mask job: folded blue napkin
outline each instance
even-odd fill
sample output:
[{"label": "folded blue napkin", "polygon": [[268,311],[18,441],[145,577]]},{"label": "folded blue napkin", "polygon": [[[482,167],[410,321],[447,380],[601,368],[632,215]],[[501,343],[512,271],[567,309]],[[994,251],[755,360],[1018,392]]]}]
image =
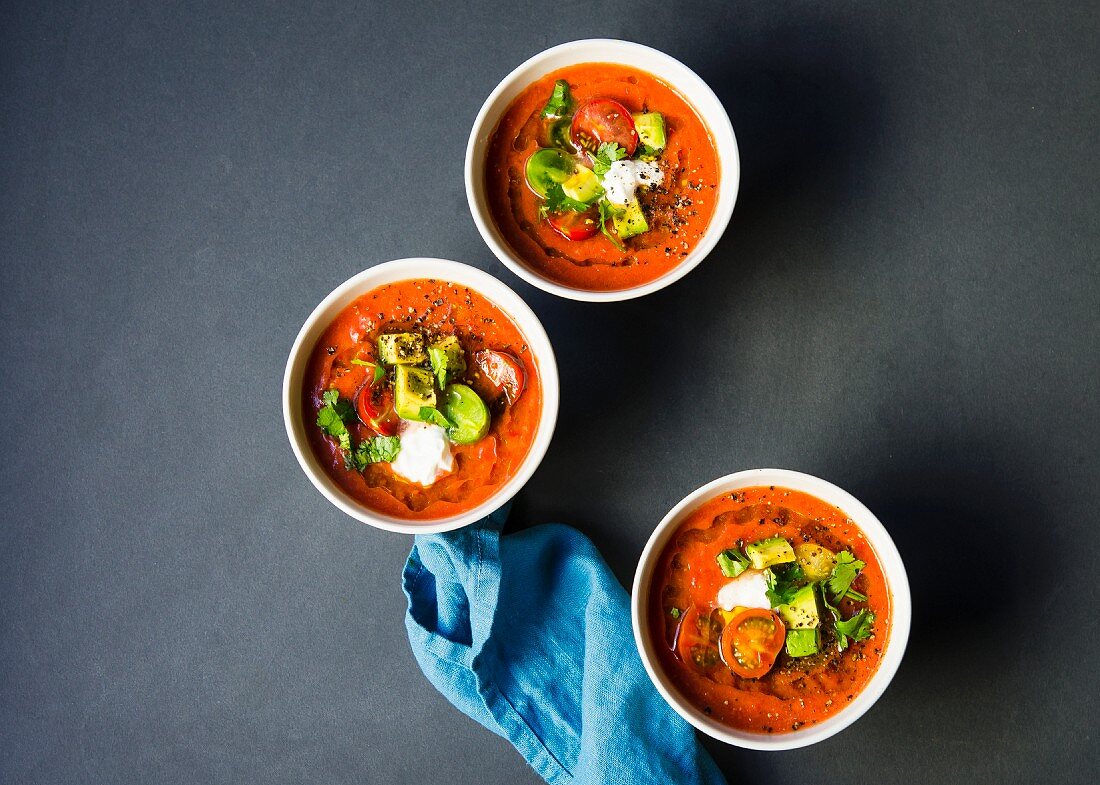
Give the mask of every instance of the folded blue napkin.
[{"label": "folded blue napkin", "polygon": [[629,599],[591,542],[576,530],[563,525],[545,525],[502,537],[500,531],[508,511],[503,509],[472,526],[447,534],[417,536],[403,573],[403,587],[409,601],[406,622],[413,653],[426,676],[456,707],[512,744],[544,779],[551,783],[721,785],[725,781],[710,757],[698,744],[692,728],[663,701],[648,678],[635,647],[631,628]]}]

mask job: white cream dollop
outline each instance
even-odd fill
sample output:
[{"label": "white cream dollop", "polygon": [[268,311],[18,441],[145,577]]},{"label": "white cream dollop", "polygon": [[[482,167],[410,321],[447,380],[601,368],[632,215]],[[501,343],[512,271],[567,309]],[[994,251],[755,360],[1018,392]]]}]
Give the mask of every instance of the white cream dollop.
[{"label": "white cream dollop", "polygon": [[763,570],[748,569],[722,587],[717,593],[717,603],[723,610],[730,611],[736,607],[769,609],[771,605],[766,593],[767,585]]},{"label": "white cream dollop", "polygon": [[397,457],[391,464],[393,471],[406,480],[426,486],[430,486],[442,476],[453,471],[454,461],[449,440],[444,429],[436,424],[403,421],[399,431],[400,447]]},{"label": "white cream dollop", "polygon": [[636,188],[649,188],[660,184],[663,180],[663,173],[655,163],[636,160],[624,160],[614,161],[601,180],[607,199],[614,204],[622,205],[634,201]]}]

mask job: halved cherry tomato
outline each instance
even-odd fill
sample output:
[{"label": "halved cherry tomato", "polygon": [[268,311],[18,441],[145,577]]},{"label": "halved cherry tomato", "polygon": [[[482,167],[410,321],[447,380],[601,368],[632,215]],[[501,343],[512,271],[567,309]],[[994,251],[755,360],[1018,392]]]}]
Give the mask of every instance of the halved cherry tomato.
[{"label": "halved cherry tomato", "polygon": [[781,618],[773,611],[759,608],[743,610],[729,622],[722,631],[720,649],[723,662],[736,674],[745,678],[761,678],[770,670],[783,646],[786,632]]},{"label": "halved cherry tomato", "polygon": [[628,157],[634,153],[638,143],[638,136],[631,113],[619,102],[609,99],[598,99],[585,104],[576,111],[571,127],[571,136],[575,145],[593,154],[596,153],[600,144],[613,142],[624,148]]},{"label": "halved cherry tomato", "polygon": [[584,212],[572,212],[552,213],[546,217],[552,228],[568,240],[575,241],[589,239],[599,232],[599,213],[596,207]]},{"label": "halved cherry tomato", "polygon": [[362,385],[356,396],[356,408],[358,416],[362,423],[380,435],[389,436],[396,434],[399,420],[393,407],[393,396],[392,389],[383,385],[383,380],[379,380],[378,384],[373,384],[369,377],[367,381]]},{"label": "halved cherry tomato", "polygon": [[[473,360],[484,381],[491,387],[498,397],[503,391],[510,405],[515,405],[525,389],[525,372],[522,362],[510,354],[493,350],[482,350],[474,353]],[[484,385],[479,385],[480,391],[484,391]]]},{"label": "halved cherry tomato", "polygon": [[698,606],[692,605],[682,614],[680,623],[676,631],[673,649],[684,663],[699,670],[707,670],[719,662],[718,642],[720,633],[718,628],[709,614],[704,617],[700,612]]}]

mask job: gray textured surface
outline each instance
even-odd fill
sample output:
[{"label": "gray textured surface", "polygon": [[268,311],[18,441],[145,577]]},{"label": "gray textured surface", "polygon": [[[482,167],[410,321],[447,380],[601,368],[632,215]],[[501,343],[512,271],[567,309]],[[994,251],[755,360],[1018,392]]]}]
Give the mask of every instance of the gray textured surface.
[{"label": "gray textured surface", "polygon": [[[15,783],[371,782],[537,783],[511,748],[450,708],[419,674],[404,637],[398,575],[410,540],[369,529],[340,514],[307,484],[285,442],[277,398],[285,355],[303,318],[332,287],[369,264],[400,256],[432,254],[467,261],[497,274],[532,303],[556,343],[563,372],[561,426],[544,464],[516,503],[512,527],[557,519],[583,528],[626,583],[651,526],[688,491],[729,470],[772,464],[827,476],[867,502],[893,533],[911,570],[916,620],[908,656],[889,692],[856,727],[812,749],[772,756],[708,744],[733,782],[975,782],[1096,781],[1098,701],[1090,664],[1100,643],[1095,557],[1100,540],[1100,167],[1100,5],[985,1],[974,3],[715,3],[711,9],[662,3],[512,7],[406,3],[392,10],[325,2],[306,10],[285,1],[234,11],[221,4],[7,3],[0,9],[0,445],[0,781]],[[560,301],[525,286],[490,256],[467,213],[461,175],[466,133],[482,100],[507,70],[546,46],[583,35],[618,36],[657,46],[697,69],[726,103],[742,146],[742,201],[717,252],[681,284],[642,301],[599,307]]]}]

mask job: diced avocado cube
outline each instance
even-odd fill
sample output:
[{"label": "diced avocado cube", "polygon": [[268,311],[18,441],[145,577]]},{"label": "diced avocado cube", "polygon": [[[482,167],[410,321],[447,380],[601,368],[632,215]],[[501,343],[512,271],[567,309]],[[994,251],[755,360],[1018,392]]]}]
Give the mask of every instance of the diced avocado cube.
[{"label": "diced avocado cube", "polygon": [[384,334],[378,337],[379,355],[382,362],[389,365],[413,365],[421,363],[427,358],[424,348],[423,336],[418,333],[395,333],[393,334]]},{"label": "diced avocado cube", "polygon": [[634,199],[613,215],[613,225],[620,239],[624,240],[648,231],[648,224],[639,202]]},{"label": "diced avocado cube", "polygon": [[432,408],[436,407],[436,396],[433,384],[433,375],[426,370],[406,365],[397,365],[394,384],[394,404],[397,415],[405,420],[421,420],[421,409],[425,407]]},{"label": "diced avocado cube", "polygon": [[436,341],[429,346],[428,354],[431,365],[440,389],[444,389],[450,382],[460,378],[467,368],[464,351],[456,336],[450,335]]},{"label": "diced avocado cube", "polygon": [[747,545],[744,550],[752,562],[753,569],[762,569],[772,566],[796,561],[792,545],[784,538],[776,536]]},{"label": "diced avocado cube", "polygon": [[797,591],[788,604],[777,606],[776,611],[783,620],[788,630],[813,629],[820,625],[820,618],[817,601],[817,595],[814,587],[811,583]]},{"label": "diced avocado cube", "polygon": [[820,650],[820,627],[811,629],[796,629],[788,631],[786,637],[786,652],[793,657],[803,657],[815,654]]},{"label": "diced avocado cube", "polygon": [[663,151],[666,146],[666,134],[664,118],[659,112],[650,112],[642,114],[634,114],[633,119],[639,140],[646,148],[645,152],[654,155]]},{"label": "diced avocado cube", "polygon": [[576,171],[566,180],[562,184],[562,190],[566,196],[577,201],[587,203],[595,200],[602,192],[599,180],[593,170],[583,165],[577,165]]}]

